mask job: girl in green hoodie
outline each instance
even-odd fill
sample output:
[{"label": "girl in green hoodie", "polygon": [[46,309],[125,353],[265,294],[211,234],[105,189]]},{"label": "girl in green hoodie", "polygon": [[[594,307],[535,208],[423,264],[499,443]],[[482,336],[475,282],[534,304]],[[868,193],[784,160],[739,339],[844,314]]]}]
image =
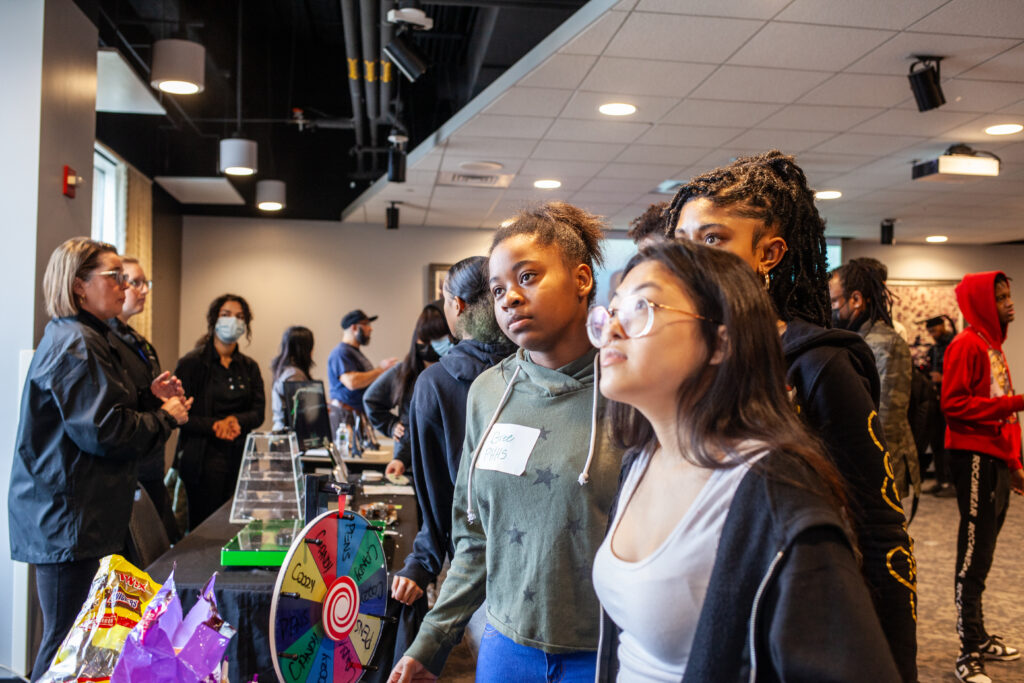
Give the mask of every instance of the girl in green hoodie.
[{"label": "girl in green hoodie", "polygon": [[593,267],[601,262],[602,223],[597,217],[568,204],[553,202],[517,214],[494,238],[489,261],[489,280],[497,319],[504,333],[521,348],[516,353],[483,373],[472,385],[468,398],[466,437],[456,485],[453,513],[454,558],[434,609],[427,614],[418,636],[390,676],[390,681],[432,680],[439,674],[452,647],[461,639],[466,624],[486,597],[488,625],[482,637],[476,681],[593,681],[600,611],[590,578],[593,557],[602,540],[622,455],[607,439],[602,421],[603,403],[595,384],[596,352],[588,341],[585,322],[594,293]]}]

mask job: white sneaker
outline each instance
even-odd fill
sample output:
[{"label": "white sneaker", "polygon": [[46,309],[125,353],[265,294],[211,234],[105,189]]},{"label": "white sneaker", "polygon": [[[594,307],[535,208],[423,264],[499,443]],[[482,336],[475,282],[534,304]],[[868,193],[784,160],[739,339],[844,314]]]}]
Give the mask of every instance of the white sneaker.
[{"label": "white sneaker", "polygon": [[992,683],[992,679],[985,673],[984,663],[980,654],[975,652],[960,655],[956,661],[955,674],[957,679],[964,683]]}]

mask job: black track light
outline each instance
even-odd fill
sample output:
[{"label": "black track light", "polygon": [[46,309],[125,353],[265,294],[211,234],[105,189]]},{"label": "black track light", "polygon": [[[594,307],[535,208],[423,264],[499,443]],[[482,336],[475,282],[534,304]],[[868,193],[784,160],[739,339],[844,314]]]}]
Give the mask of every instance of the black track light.
[{"label": "black track light", "polygon": [[392,145],[388,151],[388,182],[403,183],[406,181],[406,152],[397,145]]},{"label": "black track light", "polygon": [[388,60],[395,64],[402,73],[410,82],[414,82],[428,70],[428,60],[422,53],[411,41],[407,41],[402,32],[395,36],[390,43],[383,47],[383,51]]},{"label": "black track light", "polygon": [[880,242],[883,245],[892,245],[894,241],[894,227],[895,219],[891,219],[887,218],[882,220],[880,224],[881,237]]},{"label": "black track light", "polygon": [[399,209],[396,205],[400,202],[391,202],[391,206],[386,208],[386,229],[391,230],[397,230],[399,227]]},{"label": "black track light", "polygon": [[[939,66],[942,57],[922,55],[914,55],[916,61],[911,65],[908,77],[917,106],[920,112],[928,111],[939,107],[946,103],[941,87]],[[915,72],[915,66],[919,67]]]}]

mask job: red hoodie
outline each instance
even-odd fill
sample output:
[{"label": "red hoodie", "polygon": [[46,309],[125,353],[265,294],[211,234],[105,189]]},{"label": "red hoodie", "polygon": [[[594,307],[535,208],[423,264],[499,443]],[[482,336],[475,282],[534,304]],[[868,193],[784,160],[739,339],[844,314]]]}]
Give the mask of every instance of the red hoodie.
[{"label": "red hoodie", "polygon": [[1006,328],[1000,325],[996,307],[994,287],[999,271],[965,275],[955,290],[960,309],[969,326],[957,335],[946,350],[942,386],[941,407],[947,421],[945,448],[982,453],[1006,460],[1010,469],[1021,469],[1021,432],[1016,413],[1024,409],[1024,395],[1014,395],[1002,345],[1006,337]]}]

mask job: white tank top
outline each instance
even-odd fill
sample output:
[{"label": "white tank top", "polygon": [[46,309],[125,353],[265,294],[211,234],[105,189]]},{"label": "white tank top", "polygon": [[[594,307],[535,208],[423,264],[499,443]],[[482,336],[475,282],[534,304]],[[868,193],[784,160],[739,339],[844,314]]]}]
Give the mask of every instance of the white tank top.
[{"label": "white tank top", "polygon": [[736,490],[752,463],[762,456],[757,455],[744,464],[726,469],[714,470],[689,509],[663,543],[648,556],[637,562],[628,562],[617,558],[611,549],[611,539],[651,456],[643,453],[634,463],[624,483],[611,530],[598,550],[593,567],[593,583],[603,608],[622,630],[618,649],[619,683],[662,681],[679,681],[684,674],[697,624],[705,597],[725,519]]}]

